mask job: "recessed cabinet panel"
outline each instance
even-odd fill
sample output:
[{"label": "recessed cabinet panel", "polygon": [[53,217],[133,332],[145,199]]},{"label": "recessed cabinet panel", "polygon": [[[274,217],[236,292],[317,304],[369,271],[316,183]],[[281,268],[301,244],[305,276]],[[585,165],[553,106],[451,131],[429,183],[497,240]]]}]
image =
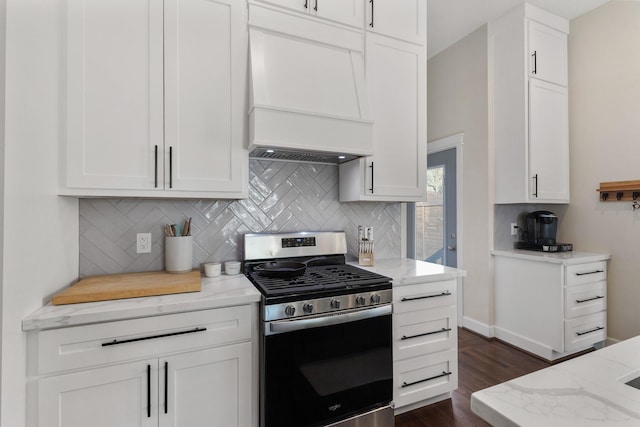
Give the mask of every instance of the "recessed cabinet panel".
[{"label": "recessed cabinet panel", "polygon": [[530,197],[542,201],[552,201],[569,202],[569,176],[568,113],[568,99],[567,88],[530,78],[529,87],[529,147]]},{"label": "recessed cabinet panel", "polygon": [[239,7],[233,7],[234,0],[173,0],[165,2],[165,158],[172,170],[165,173],[165,187],[174,190],[201,191],[242,191],[242,149],[244,128],[242,115],[246,114],[243,97],[246,74],[246,63],[242,47],[246,42],[246,36],[233,29],[244,27],[243,16]]},{"label": "recessed cabinet panel", "polygon": [[426,19],[420,19],[426,15],[427,0],[366,0],[367,16],[365,27],[367,30],[398,39],[422,45],[426,44]]},{"label": "recessed cabinet panel", "polygon": [[154,189],[154,147],[158,146],[162,155],[163,131],[162,93],[163,89],[162,50],[162,0],[118,0],[107,2],[87,1],[66,1],[66,156],[61,159],[66,165],[66,183],[68,187],[137,189]]},{"label": "recessed cabinet panel", "polygon": [[158,422],[157,410],[158,382],[157,360],[153,359],[86,371],[44,378],[39,381],[39,427],[156,427]]},{"label": "recessed cabinet panel", "polygon": [[160,360],[160,388],[164,389],[166,380],[167,400],[161,395],[159,404],[160,410],[159,427],[174,427],[208,425],[231,426],[247,426],[251,425],[251,344],[247,342],[239,344],[186,353]]},{"label": "recessed cabinet panel", "polygon": [[567,34],[536,22],[528,20],[528,27],[529,57],[529,75],[536,78],[563,86],[567,86]]}]

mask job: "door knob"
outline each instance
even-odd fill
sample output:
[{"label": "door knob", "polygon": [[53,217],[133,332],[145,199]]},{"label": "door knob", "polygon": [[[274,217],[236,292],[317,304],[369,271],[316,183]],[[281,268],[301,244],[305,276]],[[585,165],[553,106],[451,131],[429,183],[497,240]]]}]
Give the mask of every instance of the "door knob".
[{"label": "door knob", "polygon": [[456,251],[457,247],[456,249],[456,246],[452,245],[450,245],[446,248],[451,251]]}]

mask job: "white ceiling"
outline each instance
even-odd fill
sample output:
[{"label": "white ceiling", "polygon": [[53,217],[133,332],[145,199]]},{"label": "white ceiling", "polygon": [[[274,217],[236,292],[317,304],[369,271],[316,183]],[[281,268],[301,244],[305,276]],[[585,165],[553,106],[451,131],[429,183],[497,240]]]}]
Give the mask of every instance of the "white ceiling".
[{"label": "white ceiling", "polygon": [[[428,0],[428,58],[432,57],[483,25],[493,20],[512,8],[523,2],[523,0]],[[570,20],[605,3],[610,0],[528,0],[529,3]]]}]

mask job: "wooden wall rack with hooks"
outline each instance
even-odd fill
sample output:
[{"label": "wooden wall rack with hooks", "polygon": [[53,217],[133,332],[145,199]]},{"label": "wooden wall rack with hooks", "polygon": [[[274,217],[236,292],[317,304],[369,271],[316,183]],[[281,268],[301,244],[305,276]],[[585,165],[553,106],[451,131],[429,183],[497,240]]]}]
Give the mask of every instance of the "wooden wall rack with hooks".
[{"label": "wooden wall rack with hooks", "polygon": [[636,180],[632,181],[601,182],[600,186],[597,190],[600,194],[600,201],[640,201],[640,180]]}]

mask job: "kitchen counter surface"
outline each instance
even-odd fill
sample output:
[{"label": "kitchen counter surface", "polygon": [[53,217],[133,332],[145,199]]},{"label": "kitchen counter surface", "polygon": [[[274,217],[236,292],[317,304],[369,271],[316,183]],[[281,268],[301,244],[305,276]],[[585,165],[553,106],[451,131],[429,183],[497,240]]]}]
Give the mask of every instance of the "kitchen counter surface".
[{"label": "kitchen counter surface", "polygon": [[626,385],[625,382],[640,376],[640,336],[638,336],[605,348],[486,389],[473,393],[471,397],[471,407],[472,411],[494,426],[532,426],[561,427],[569,426],[592,427],[623,427],[640,425],[640,390]]},{"label": "kitchen counter surface", "polygon": [[535,261],[552,263],[568,265],[602,261],[610,259],[610,254],[603,254],[583,252],[574,251],[553,253],[533,251],[513,249],[509,250],[494,250],[490,253],[495,256],[502,256]]},{"label": "kitchen counter surface", "polygon": [[394,279],[394,286],[398,286],[423,283],[442,281],[466,276],[466,271],[460,269],[452,268],[440,265],[407,258],[400,258],[396,259],[390,259],[376,260],[374,266],[368,267],[358,265],[357,262],[351,263],[361,268],[368,270],[390,277]]},{"label": "kitchen counter surface", "polygon": [[54,328],[109,321],[201,310],[260,302],[261,295],[243,274],[229,276],[224,274],[215,278],[202,278],[202,290],[197,292],[123,299],[107,301],[61,305],[53,305],[49,303],[23,320],[22,327],[23,331]]}]

